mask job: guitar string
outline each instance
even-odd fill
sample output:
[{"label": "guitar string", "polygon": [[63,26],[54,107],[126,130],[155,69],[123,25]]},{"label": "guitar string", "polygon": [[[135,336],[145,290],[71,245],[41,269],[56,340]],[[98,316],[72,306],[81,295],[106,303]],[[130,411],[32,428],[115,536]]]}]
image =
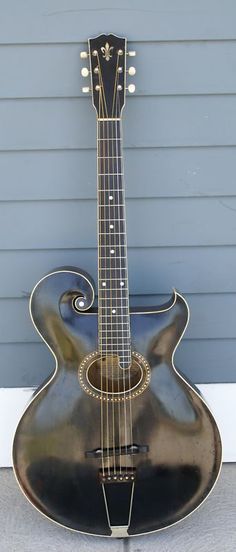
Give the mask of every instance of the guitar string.
[{"label": "guitar string", "polygon": [[[131,339],[130,316],[129,300],[128,283],[128,271],[127,248],[127,242],[126,219],[126,213],[125,190],[124,165],[123,154],[123,132],[122,123],[120,119],[120,142],[122,150],[121,161],[122,164],[121,169],[122,177],[123,210],[123,214],[124,222],[123,220],[124,229],[124,244],[125,258],[126,268],[125,275],[127,279],[127,288],[125,296],[126,296],[126,315],[128,318],[128,340],[126,336],[127,343],[129,341],[130,365],[127,369],[128,371],[128,377],[129,393],[128,397],[129,405],[129,416],[130,420],[128,424],[130,428],[130,445],[134,444],[133,443],[133,427],[132,408],[131,385],[131,378],[132,358]],[[132,453],[130,458],[131,468],[133,468],[133,458]],[[124,80],[124,87],[125,85],[125,78]],[[124,66],[124,71],[126,68]],[[120,105],[119,110],[120,112]]]},{"label": "guitar string", "polygon": [[[124,222],[123,205],[124,201],[123,194],[122,192],[122,208],[121,205],[121,200],[118,204],[118,208],[119,230],[119,260],[120,284],[122,281],[122,259],[121,230],[125,231]],[[126,381],[126,370],[123,366],[122,371],[123,369],[123,397],[124,409],[123,407],[124,415],[124,426],[125,456],[126,472],[127,470],[128,455],[127,440],[127,420],[126,397],[126,393],[125,389]],[[124,331],[124,316],[127,317],[126,311],[126,307],[124,307],[123,294],[123,287],[121,287],[121,292],[120,307],[119,309],[121,314],[121,349],[123,353],[125,348]],[[118,153],[121,148],[121,142],[119,139],[120,146],[118,150],[118,123],[116,120],[115,124],[116,132],[116,155],[118,158]],[[120,107],[119,94],[117,94],[117,112],[120,112]],[[121,229],[121,217],[123,220]],[[122,174],[121,176],[121,183],[122,181]],[[124,270],[124,271],[126,275],[126,270]]]},{"label": "guitar string", "polygon": [[[120,466],[120,475],[122,472],[121,468],[122,466],[122,452],[121,443],[122,439],[121,422],[121,405],[120,400],[119,401],[118,400],[119,426],[119,444]],[[120,399],[120,368],[120,364],[118,361],[117,368],[117,377],[118,385],[119,399]],[[117,247],[120,242],[120,235],[119,220],[118,222],[119,216],[119,208],[117,208],[117,220],[118,234]],[[116,148],[117,143],[116,134],[117,134],[116,127],[115,128],[115,143],[116,157],[116,161],[118,161],[117,150],[117,146]],[[116,286],[118,289],[118,271],[119,267],[116,262]],[[117,291],[116,294],[116,307],[119,314],[120,316],[119,307],[118,309]],[[117,334],[119,337],[120,333],[120,325],[118,327],[119,329],[119,333],[117,330]],[[116,111],[116,116],[118,116],[117,109]],[[118,198],[118,200],[118,205],[120,202]],[[116,187],[117,189],[118,187],[118,183]],[[117,162],[117,166],[118,168],[118,164]],[[115,172],[119,172],[118,170]],[[121,316],[119,319],[121,320]],[[117,257],[119,256],[118,254]]]},{"label": "guitar string", "polygon": [[[106,300],[103,302],[106,304],[106,308],[107,316],[111,315],[111,307],[112,303],[111,292],[111,284],[112,262],[112,256],[111,252],[112,248],[111,239],[111,234],[109,230],[108,236],[109,246],[109,270],[108,274],[109,278],[109,284],[108,293],[106,293]],[[108,337],[108,325],[109,317],[107,321],[106,334],[106,354],[107,370],[106,374],[107,378],[107,393],[109,390],[109,373],[110,365],[111,363],[112,381],[112,387],[113,385],[113,342],[109,344]],[[105,196],[108,197],[108,204],[105,199],[104,205],[108,206],[108,222],[106,216],[106,223],[110,230],[111,210],[110,191],[111,180],[109,174],[106,174],[105,179],[105,183],[107,180],[107,184],[104,189],[109,188],[109,193],[105,192]],[[110,156],[110,140],[109,125],[109,121],[103,121],[104,128],[106,129],[105,132],[107,140],[103,142],[107,144],[105,155]],[[108,439],[110,439],[109,414],[109,395],[107,395],[107,413],[108,435]],[[106,247],[106,262],[107,260],[107,245]],[[113,394],[111,398],[112,399],[111,404],[113,404]],[[113,439],[111,439],[111,444],[113,444]],[[105,236],[105,240],[107,243],[106,237],[107,233]],[[113,425],[111,428],[111,434],[112,432]],[[107,283],[107,277],[106,280]],[[108,452],[109,455],[109,449]]]},{"label": "guitar string", "polygon": [[[118,356],[119,348],[119,339],[120,326],[116,325],[117,331],[116,330],[117,342],[117,376],[118,398],[118,432],[119,454],[119,470],[121,476],[122,470],[122,447],[121,443],[122,439],[121,422],[121,414],[120,393],[120,373],[119,354]],[[119,210],[118,206],[120,201],[118,199],[117,208],[117,218],[116,216],[113,218],[117,219],[116,224],[118,228],[118,232],[115,228],[116,243],[115,275],[116,278],[115,283],[115,298],[116,316],[116,320],[121,320],[120,311],[118,303],[118,279],[119,261],[117,266],[118,254],[118,246],[120,241],[119,224]],[[112,113],[115,118],[119,116],[119,113],[117,112],[118,102],[117,103],[118,89],[117,91],[118,80],[119,52],[117,58],[116,71],[115,94],[113,98],[113,108]],[[112,120],[113,136],[113,141],[112,139],[113,146],[112,159],[113,173],[119,173],[118,168],[114,170],[114,157],[116,160],[116,167],[118,167],[118,161],[116,143],[117,143],[116,134],[116,125],[115,128],[115,136],[114,133],[114,123]],[[114,197],[117,197],[117,192],[114,192]],[[115,185],[114,189],[117,189],[117,181]],[[113,178],[115,181],[115,174]],[[115,149],[114,146],[114,141],[115,143]]]},{"label": "guitar string", "polygon": [[[103,333],[103,326],[106,326],[106,319],[103,324],[103,316],[106,311],[103,307],[102,303],[101,280],[101,269],[100,271],[98,283],[99,281],[99,294],[100,311],[99,322],[99,339],[101,340],[99,344],[99,348],[101,352],[101,357],[100,361],[101,365],[101,424],[103,427],[102,431],[103,437],[103,441],[101,444],[102,453],[103,475],[105,474],[104,451],[104,430],[103,403],[104,398],[103,391],[103,346],[102,342],[101,337]],[[104,89],[99,57],[97,53],[97,60],[99,71],[98,70],[99,82],[99,113],[101,109],[102,110],[103,126],[104,124],[104,119],[105,115],[104,110],[107,112],[106,98],[104,96]],[[104,205],[104,191],[102,194],[102,179],[99,175],[100,188],[100,214],[99,221],[99,226],[104,226],[104,221],[100,219],[104,218],[102,212],[104,209],[101,205]],[[105,142],[106,141],[102,140],[102,159],[104,159],[104,150]],[[104,242],[102,246],[102,239],[100,235],[100,250],[104,246]],[[109,460],[109,454],[106,464],[107,463],[109,472],[110,467]],[[99,122],[99,138],[101,134],[101,130],[100,121]],[[106,279],[107,273],[107,265],[104,271]],[[101,150],[101,140],[99,140],[99,150]],[[109,447],[109,439],[107,439],[107,447]],[[100,175],[103,172],[100,169],[98,173]],[[102,260],[103,255],[100,255],[100,260]],[[107,422],[107,432],[108,430],[108,420]],[[101,112],[98,117],[101,118]],[[103,136],[104,134],[104,127],[103,129]],[[100,168],[102,163],[100,161]],[[106,257],[105,259],[105,266],[106,264]],[[102,261],[100,267],[102,267]],[[106,366],[106,360],[105,362],[105,368]]]},{"label": "guitar string", "polygon": [[[106,299],[102,301],[102,307],[103,317],[105,313],[105,339],[106,343],[105,348],[105,360],[106,382],[106,428],[107,470],[108,475],[110,476],[111,471],[109,450],[110,446],[109,407],[109,400],[108,402],[109,394],[109,366],[108,343],[108,311]],[[103,213],[102,217],[105,222],[104,226],[110,225],[109,218],[110,220],[110,208],[108,205],[108,219],[107,221],[106,196],[106,183],[109,179],[109,176],[105,175],[100,178],[103,182],[102,189],[103,189],[102,200],[102,209]],[[109,154],[109,131],[107,136],[105,131],[106,125],[105,118],[103,112],[102,129],[103,159],[105,159],[107,149]],[[105,247],[104,258],[104,263],[106,267],[104,281],[107,282],[108,276],[110,274],[111,266],[111,260],[109,255],[109,262],[107,263],[108,258],[107,255],[107,247]],[[101,85],[100,89],[103,99],[104,105],[106,105],[106,101],[102,75],[101,71],[100,69],[101,79]],[[103,358],[104,351],[103,338],[102,341],[102,356]],[[106,232],[105,235],[104,233],[106,243]],[[103,239],[103,247],[104,245],[104,237]],[[104,293],[106,297],[106,290]],[[104,139],[106,135],[106,140]]]},{"label": "guitar string", "polygon": [[[106,407],[106,439],[107,455],[106,464],[108,469],[108,473],[110,473],[110,464],[108,451],[109,445],[109,434],[108,411],[107,394],[108,388],[107,390],[108,382],[106,376],[106,385],[105,383],[106,391],[105,395]],[[99,96],[101,92],[102,102],[102,117],[103,119],[102,126],[100,121],[100,130],[102,127],[102,138],[104,137],[104,90],[102,80],[102,74],[100,70],[100,83]],[[104,188],[103,184],[104,184],[102,175],[100,176],[101,188],[101,218],[105,219],[104,198]],[[103,342],[101,345],[101,376],[103,382]],[[103,305],[102,292],[100,292],[101,296],[101,306],[102,320],[106,310]],[[102,158],[104,159],[105,153],[105,141],[102,139]],[[105,265],[104,277],[107,278],[107,269],[106,258],[103,261]],[[102,237],[102,257],[106,257],[104,253],[104,240]],[[105,369],[107,374],[107,356],[105,356]],[[105,317],[104,321],[105,329],[107,321]],[[103,169],[99,172],[103,174]],[[104,225],[104,221],[102,224]],[[101,279],[100,282],[101,285]]]},{"label": "guitar string", "polygon": [[[114,375],[113,366],[114,356],[116,356],[116,352],[114,351],[113,338],[115,342],[115,340],[113,336],[117,336],[116,328],[114,332],[114,327],[117,327],[116,323],[113,324],[113,318],[111,318],[112,322],[112,330],[111,334],[112,340],[112,409],[113,431],[113,452],[114,474],[116,474],[116,454],[115,447],[116,443],[115,436],[115,417],[114,390]],[[112,159],[110,161],[110,154],[108,154],[108,173],[110,173],[110,168],[112,172],[112,177],[109,182],[113,181],[112,182],[113,212],[112,223],[114,227],[115,211],[115,194],[114,171],[114,142],[113,144],[114,136],[113,121],[107,121],[109,127],[111,124],[111,133],[112,137],[111,144],[111,155]],[[117,281],[112,279],[113,272],[116,279],[116,245],[117,239],[116,232],[113,227],[113,231],[112,233],[109,224],[109,235],[113,235],[113,247],[115,251],[114,259],[113,268],[111,272],[111,279],[110,283],[111,295],[114,296],[113,285],[113,281],[116,288]],[[117,82],[117,63],[116,66],[116,72],[114,88],[113,94],[112,111],[112,117],[114,117],[114,103],[116,94]],[[110,302],[110,309],[113,309],[113,296]],[[115,313],[114,321],[118,320],[117,319],[117,314]],[[115,306],[116,311],[118,306]]]},{"label": "guitar string", "polygon": [[[128,327],[128,336],[123,340],[130,344],[127,348],[129,351],[128,359],[130,355],[130,363],[129,367],[124,370],[128,370],[128,378],[129,394],[124,397],[125,403],[126,405],[126,400],[129,400],[129,424],[126,419],[126,424],[130,429],[130,444],[134,443],[133,442],[132,412],[131,384],[131,372],[132,360],[131,347],[130,324],[129,299],[128,290],[128,274],[127,251],[127,246],[126,223],[126,217],[125,194],[124,172],[123,153],[123,141],[122,124],[120,119],[120,150],[122,147],[122,152],[121,159],[122,165],[121,169],[122,177],[122,182],[123,184],[122,189],[123,219],[123,223],[124,237],[123,244],[125,256],[125,275],[127,279],[127,283],[125,297],[125,304],[126,318],[129,324]],[[133,468],[133,458],[131,454],[130,463]],[[126,437],[128,433],[128,428],[126,428]],[[119,113],[121,112],[119,103]],[[125,84],[125,78],[124,80],[124,86]],[[128,460],[128,454],[127,456],[127,462]],[[120,98],[117,99],[120,101]],[[126,466],[127,469],[127,463]]]},{"label": "guitar string", "polygon": [[[112,134],[112,138],[111,142],[112,146],[112,153],[111,151],[112,160],[108,159],[109,163],[109,168],[111,165],[112,175],[112,194],[114,202],[113,205],[113,219],[116,219],[115,213],[116,211],[116,188],[115,175],[118,171],[117,166],[117,159],[115,159],[114,137],[114,121],[108,122],[109,126],[111,123]],[[114,302],[114,306],[116,311],[114,319],[115,321],[115,332],[114,332],[116,344],[116,349],[118,349],[118,334],[117,317],[118,309],[117,292],[116,288],[118,287],[117,274],[117,233],[115,227],[115,220],[113,220],[113,227],[115,254],[114,272],[115,278],[114,283],[115,289],[113,293],[115,299]],[[118,350],[116,350],[116,361],[117,383],[118,412],[118,434],[119,452],[120,460],[119,458],[120,470],[122,461],[121,454],[120,421],[120,407],[119,394],[120,390],[119,385],[119,369],[118,354]],[[117,98],[118,71],[119,59],[119,53],[117,57],[116,68],[116,72],[114,90],[112,108],[112,117],[117,117],[117,113],[115,112],[116,106],[115,102]],[[115,471],[116,473],[116,454],[114,457]],[[114,444],[115,442],[115,425],[113,426],[114,436]],[[114,377],[113,370],[112,371],[112,378]],[[114,323],[113,328],[114,330]],[[119,240],[119,234],[118,237]],[[114,400],[113,403],[114,406]]]},{"label": "guitar string", "polygon": [[[113,443],[113,454],[114,474],[116,474],[116,464],[115,443],[115,415],[114,392],[114,370],[113,372],[114,364],[114,355],[113,336],[113,332],[111,332],[112,342],[112,361],[111,359],[112,365],[112,421]],[[110,294],[112,297],[110,301],[110,311],[113,307],[113,280],[112,276],[114,268],[110,272],[110,280],[109,284],[110,288]],[[110,183],[112,180],[111,192],[110,189],[110,184],[109,186],[109,192],[107,193],[112,193],[113,199],[114,201],[114,175],[110,179]],[[109,127],[111,123],[112,136],[111,145],[111,155],[113,156],[113,128],[112,121],[107,121]],[[109,223],[109,237],[113,235],[113,242],[112,247],[116,250],[115,242],[116,240],[114,231],[112,234]],[[110,167],[113,163],[113,158],[112,159],[112,163],[110,163],[110,153],[109,151],[107,160],[108,162],[108,168],[107,173],[110,173]],[[112,222],[114,217],[114,207],[115,201],[113,207],[113,213]],[[116,254],[114,256],[116,265]],[[112,328],[114,329],[114,324],[112,324]]]},{"label": "guitar string", "polygon": [[[106,410],[107,432],[107,455],[108,471],[108,475],[110,475],[110,467],[109,444],[110,431],[109,424],[109,403],[108,399],[109,397],[108,393],[109,389],[109,375],[108,368],[109,370],[108,339],[108,309],[107,302],[105,299],[103,302],[103,310],[106,314],[106,345],[105,349],[106,375],[106,394],[107,392],[106,401]],[[102,122],[103,130],[104,157],[106,156],[107,150],[109,156],[109,128],[107,134],[105,128],[106,122],[105,124],[104,118]],[[110,207],[108,203],[108,210],[106,208],[105,192],[103,192],[103,208],[105,223],[105,225],[109,224],[110,214]],[[109,262],[108,260],[107,251],[107,247],[105,247],[105,252],[104,254],[106,267],[109,266],[108,273],[106,269],[106,283],[111,269],[111,259],[109,254]],[[109,182],[109,176],[103,176],[104,188],[106,188],[106,181]],[[104,140],[104,136],[106,136],[107,140]],[[107,292],[104,292],[105,297]],[[110,239],[109,244],[110,246]]]},{"label": "guitar string", "polygon": [[[98,216],[100,233],[99,236],[99,256],[98,263],[99,267],[98,276],[98,284],[101,288],[101,274],[102,258],[101,229],[102,231],[101,224],[102,226],[101,217],[102,219],[101,212],[102,210],[100,206],[101,204],[101,178],[102,177],[98,176],[99,185],[98,196]],[[102,467],[102,471],[103,475],[105,474],[104,455],[104,432],[103,409],[103,396],[104,398],[103,389],[103,377],[102,362],[102,354],[101,357],[101,374],[100,378],[101,396],[101,417],[100,415],[101,423],[101,451]],[[98,129],[98,155],[99,157],[97,165],[98,171],[98,175],[102,172],[101,167],[101,162],[100,158],[101,152],[100,127],[100,123],[101,122],[97,121]],[[102,332],[103,334],[103,320],[101,314],[102,314],[101,299],[101,292],[99,288],[99,307],[98,311],[99,317],[99,339]],[[99,92],[99,118],[101,114],[101,96]]]}]

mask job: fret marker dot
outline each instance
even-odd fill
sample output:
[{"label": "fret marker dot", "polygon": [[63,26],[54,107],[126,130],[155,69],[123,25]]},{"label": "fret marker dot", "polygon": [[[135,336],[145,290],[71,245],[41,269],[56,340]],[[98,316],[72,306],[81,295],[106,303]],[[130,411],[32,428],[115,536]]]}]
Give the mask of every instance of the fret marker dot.
[{"label": "fret marker dot", "polygon": [[124,286],[124,282],[122,280],[120,283],[121,288],[122,287]]},{"label": "fret marker dot", "polygon": [[114,225],[112,224],[110,224],[110,229],[114,229]]},{"label": "fret marker dot", "polygon": [[113,200],[113,196],[111,194],[109,197],[109,200]]},{"label": "fret marker dot", "polygon": [[115,250],[114,252],[114,249],[111,249],[110,253],[113,254],[114,254]]},{"label": "fret marker dot", "polygon": [[106,286],[106,282],[102,282],[102,286],[105,287]]},{"label": "fret marker dot", "polygon": [[114,309],[112,309],[112,314],[115,314],[116,312],[116,310]]}]

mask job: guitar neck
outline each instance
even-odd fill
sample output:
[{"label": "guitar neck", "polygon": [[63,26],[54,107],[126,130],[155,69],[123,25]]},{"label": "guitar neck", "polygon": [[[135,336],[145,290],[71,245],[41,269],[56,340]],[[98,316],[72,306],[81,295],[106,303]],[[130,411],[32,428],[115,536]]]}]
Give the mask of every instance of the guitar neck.
[{"label": "guitar neck", "polygon": [[124,193],[124,176],[121,119],[97,119],[97,157],[98,179],[98,303],[99,325],[99,341],[100,351],[104,356],[108,354],[118,354],[121,366],[125,368],[129,366],[131,361],[130,332],[129,301],[126,232],[125,198]]}]

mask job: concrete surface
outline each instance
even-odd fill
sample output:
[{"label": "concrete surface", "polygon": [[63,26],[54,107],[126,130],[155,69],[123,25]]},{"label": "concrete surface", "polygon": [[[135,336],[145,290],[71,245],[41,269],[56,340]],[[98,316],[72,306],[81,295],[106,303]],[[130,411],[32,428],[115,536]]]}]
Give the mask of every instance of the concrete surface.
[{"label": "concrete surface", "polygon": [[224,464],[218,483],[210,496],[198,510],[184,521],[169,529],[158,533],[129,539],[121,539],[117,540],[91,537],[72,532],[64,529],[52,523],[37,512],[25,498],[19,489],[11,469],[0,469],[0,552],[94,552],[98,551],[109,552],[202,552],[235,552],[236,548],[236,464]]}]

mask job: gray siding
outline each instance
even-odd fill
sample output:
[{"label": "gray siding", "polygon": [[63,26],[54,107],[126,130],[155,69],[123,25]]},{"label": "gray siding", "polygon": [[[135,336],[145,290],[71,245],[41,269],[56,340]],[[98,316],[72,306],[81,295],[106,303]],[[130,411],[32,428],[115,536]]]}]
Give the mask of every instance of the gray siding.
[{"label": "gray siding", "polygon": [[[19,490],[11,469],[0,470],[1,493],[0,498],[0,515],[1,533],[0,538],[1,552],[6,552],[18,550],[40,552],[51,552],[79,550],[81,552],[89,552],[94,549],[98,552],[152,552],[156,550],[181,552],[186,549],[192,552],[221,552],[225,550],[229,552],[235,552],[235,540],[236,536],[235,529],[236,515],[234,506],[236,501],[236,488],[235,484],[236,470],[235,464],[224,464],[219,480],[215,488],[203,506],[181,523],[164,531],[130,539],[102,539],[97,537],[61,530],[54,524],[43,518],[28,502]],[[17,530],[15,529],[17,519]]]},{"label": "gray siding", "polygon": [[96,279],[97,268],[96,249],[96,117],[90,99],[81,94],[82,79],[80,75],[81,62],[79,56],[87,38],[107,30],[127,37],[131,42],[130,47],[137,50],[136,94],[128,99],[124,114],[125,157],[130,287],[133,304],[154,304],[167,297],[174,286],[185,294],[191,309],[190,325],[176,355],[176,364],[195,382],[236,382],[236,178],[236,5],[233,1],[198,0],[159,0],[137,1],[134,8],[124,0],[119,3],[119,10],[113,0],[100,4],[94,0],[83,4],[78,0],[25,3],[0,1],[0,176],[0,386],[31,386],[39,384],[53,369],[54,361],[32,326],[28,312],[28,297],[31,289],[40,277],[55,267],[68,264],[85,268]]}]

